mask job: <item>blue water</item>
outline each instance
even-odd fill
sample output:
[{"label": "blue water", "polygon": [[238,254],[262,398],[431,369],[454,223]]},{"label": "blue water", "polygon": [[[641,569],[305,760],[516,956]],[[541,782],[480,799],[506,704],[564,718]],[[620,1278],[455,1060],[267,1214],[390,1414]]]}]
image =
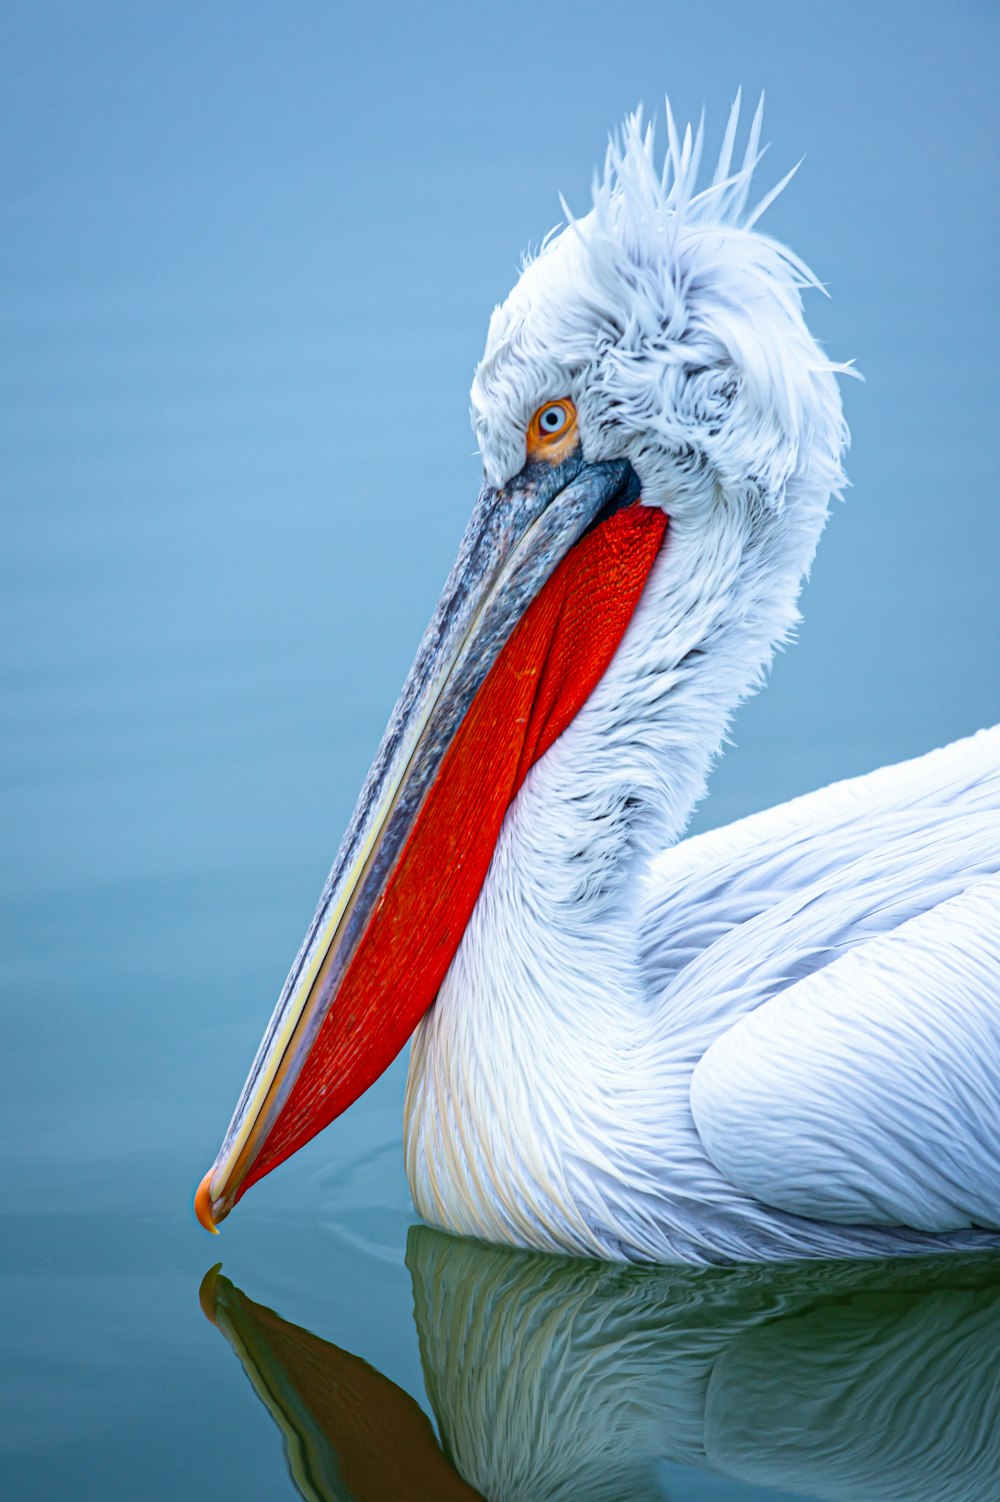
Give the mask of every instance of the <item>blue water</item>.
[{"label": "blue water", "polygon": [[[854,487],[831,521],[805,598],[802,637],[739,720],[700,826],[965,734],[997,718],[1000,427],[997,423],[997,12],[987,5],[885,7],[655,3],[412,7],[34,3],[1,14],[0,491],[3,509],[0,957],[4,1083],[0,1098],[0,1445],[6,1496],[124,1498],[295,1496],[280,1441],[309,1446],[331,1495],[387,1495],[377,1476],[358,1492],[357,1425],[329,1433],[300,1394],[301,1370],[272,1328],[259,1379],[282,1388],[286,1428],[255,1397],[230,1346],[201,1314],[198,1286],[221,1256],[220,1288],[250,1341],[259,1305],[329,1343],[318,1365],[349,1399],[360,1356],[386,1383],[362,1395],[384,1432],[410,1434],[406,1393],[425,1409],[459,1467],[478,1457],[474,1381],[455,1382],[445,1359],[465,1299],[489,1331],[498,1279],[556,1311],[582,1298],[593,1333],[630,1326],[633,1297],[685,1423],[667,1423],[644,1388],[616,1497],[896,1496],[976,1496],[980,1388],[962,1380],[995,1336],[996,1309],[983,1268],[928,1271],[926,1287],[847,1274],[827,1290],[726,1277],[576,1285],[583,1273],[413,1234],[399,1147],[403,1060],[330,1131],[258,1187],[211,1243],[190,1216],[191,1190],[209,1163],[479,485],[465,398],[489,311],[516,275],[517,253],[559,217],[558,190],[581,207],[608,128],[639,98],[654,108],[667,87],[682,117],[707,107],[713,143],[735,87],[768,92],[766,185],[807,154],[768,226],[811,261],[834,295],[813,298],[813,323],[836,358],[856,357],[867,381],[847,385]],[[945,1383],[957,1426],[948,1442],[971,1470],[963,1484],[918,1464],[904,1419]],[[720,1394],[741,1363],[788,1425],[751,1446]],[[907,1361],[913,1377],[887,1427],[844,1399],[856,1357],[884,1392]],[[512,1491],[496,1458],[496,1496],[586,1495],[570,1465],[564,1493],[543,1490],[525,1439],[526,1491]],[[573,1362],[545,1349],[551,1393],[569,1399]],[[831,1403],[792,1402],[808,1368]],[[595,1396],[587,1443],[615,1426]],[[854,1491],[819,1443],[834,1430]],[[612,1394],[635,1380],[629,1363],[604,1375]],[[878,1470],[879,1455],[899,1458],[894,1492]],[[531,1426],[528,1378],[517,1420]]]}]

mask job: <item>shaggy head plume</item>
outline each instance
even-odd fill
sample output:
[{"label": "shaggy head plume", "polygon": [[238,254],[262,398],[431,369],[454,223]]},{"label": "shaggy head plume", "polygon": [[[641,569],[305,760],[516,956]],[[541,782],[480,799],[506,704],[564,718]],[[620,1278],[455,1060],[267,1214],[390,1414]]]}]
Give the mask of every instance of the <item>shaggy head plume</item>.
[{"label": "shaggy head plume", "polygon": [[732,166],[740,103],[737,95],[711,182],[697,191],[704,127],[679,135],[667,103],[667,152],[658,170],[653,129],[635,112],[609,144],[603,172],[595,179],[592,211],[574,220],[547,237],[538,256],[527,263],[512,293],[494,312],[471,394],[473,419],[488,480],[500,486],[524,465],[524,431],[530,415],[543,400],[570,394],[577,406],[585,458],[628,457],[639,475],[647,503],[667,498],[675,520],[704,503],[710,477],[728,496],[767,508],[782,507],[791,477],[809,465],[812,494],[836,492],[843,483],[839,460],[846,438],[833,372],[846,369],[827,360],[804,325],[800,291],[819,282],[797,256],[753,227],[796,170],[748,209],[752,178],[760,157],[761,106],[757,106],[741,165]]}]

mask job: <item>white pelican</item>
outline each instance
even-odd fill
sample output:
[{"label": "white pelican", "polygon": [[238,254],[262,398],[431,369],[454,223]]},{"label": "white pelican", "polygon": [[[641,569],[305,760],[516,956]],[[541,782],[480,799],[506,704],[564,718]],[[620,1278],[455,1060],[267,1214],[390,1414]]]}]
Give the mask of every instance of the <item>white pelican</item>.
[{"label": "white pelican", "polygon": [[761,127],[758,109],[742,165],[733,168],[736,102],[711,184],[696,190],[702,132],[679,139],[668,110],[669,151],[658,172],[651,133],[634,117],[610,148],[591,211],[548,239],[492,318],[471,401],[486,478],[463,541],[214,1164],[197,1191],[198,1216],[213,1230],[245,1190],[351,1105],[414,1035],[405,1108],[405,1165],[417,1210],[435,1225],[488,1240],[618,1259],[666,1261],[872,1255],[999,1242],[1000,1189],[1000,728],[678,844],[735,706],[754,688],[796,620],[796,600],[842,474],[845,432],[835,374],[803,322],[800,292],[814,280],[798,258],[754,227],[776,190],[747,210]]}]

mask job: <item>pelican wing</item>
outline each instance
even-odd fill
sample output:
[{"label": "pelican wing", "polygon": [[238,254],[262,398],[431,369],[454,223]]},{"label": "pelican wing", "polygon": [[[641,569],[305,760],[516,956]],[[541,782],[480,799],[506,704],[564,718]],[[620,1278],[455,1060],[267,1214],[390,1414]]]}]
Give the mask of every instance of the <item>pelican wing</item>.
[{"label": "pelican wing", "polygon": [[942,1233],[972,1226],[1000,1229],[1000,876],[985,876],[956,895],[853,948],[749,1012],[711,1044],[693,1073],[690,1098],[696,1126],[710,1159],[738,1189],[775,1208],[810,1218],[847,1224],[900,1226]]},{"label": "pelican wing", "polygon": [[[949,949],[967,949],[966,925],[960,921],[975,888],[1000,875],[1000,726],[926,755],[825,789],[674,847],[654,863],[643,916],[644,964],[661,1051],[667,1140],[663,1176],[699,1206],[700,1223],[680,1225],[685,1234],[698,1234],[707,1202],[719,1206],[725,1232],[713,1231],[710,1245],[730,1256],[790,1255],[808,1233],[812,1247],[840,1256],[874,1220],[861,1188],[866,1173],[896,1162],[904,1179],[911,1139],[924,1125],[932,1153],[979,1129],[973,1113],[942,1105],[935,1125],[921,1091],[920,1042],[961,1091],[963,1042],[977,1008],[1000,1015],[1000,998],[990,972],[991,921],[978,909],[984,974],[971,989],[948,959]],[[909,997],[915,1012],[909,1055],[888,1033]],[[781,1050],[772,1058],[758,1042],[772,1016],[780,1016]],[[934,993],[923,950],[939,952],[947,986]],[[838,1000],[845,1012],[839,1031],[827,1026],[818,997]],[[925,1235],[915,1202],[896,1218],[914,1237]],[[887,980],[884,939],[898,966],[911,962],[905,982]],[[996,1069],[1000,1051],[995,1037],[988,1054]],[[770,1213],[779,1204],[796,1218]],[[885,1081],[887,1053],[894,1089]],[[879,1091],[894,1094],[892,1109]]]},{"label": "pelican wing", "polygon": [[714,945],[787,900],[797,898],[813,887],[830,888],[845,869],[898,839],[908,829],[918,843],[920,828],[965,815],[980,816],[1000,813],[1000,729],[1000,724],[918,757],[839,782],[686,840],[662,852],[650,866],[643,924],[643,968],[652,994],[663,994],[685,968]]}]

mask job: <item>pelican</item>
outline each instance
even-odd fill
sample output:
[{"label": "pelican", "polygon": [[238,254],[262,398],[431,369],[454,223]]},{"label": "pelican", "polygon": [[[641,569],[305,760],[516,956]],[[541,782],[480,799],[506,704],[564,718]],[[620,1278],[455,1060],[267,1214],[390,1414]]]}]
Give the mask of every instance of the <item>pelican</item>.
[{"label": "pelican", "polygon": [[760,108],[737,163],[738,98],[710,181],[698,186],[703,131],[678,133],[668,106],[665,162],[638,114],[612,139],[590,211],[549,236],[492,318],[470,397],[485,479],[467,530],[214,1163],[196,1192],[198,1218],[213,1231],[243,1193],[347,1108],[413,1038],[405,1103],[404,1159],[415,1208],[430,1224],[487,1241],[610,1259],[662,1262],[864,1257],[1000,1245],[1000,727],[695,837],[681,838],[736,706],[756,687],[797,620],[796,601],[842,475],[845,432],[837,375],[803,321],[802,294],[817,282],[799,258],[756,227],[782,182],[753,207],[750,184],[760,156]]}]

